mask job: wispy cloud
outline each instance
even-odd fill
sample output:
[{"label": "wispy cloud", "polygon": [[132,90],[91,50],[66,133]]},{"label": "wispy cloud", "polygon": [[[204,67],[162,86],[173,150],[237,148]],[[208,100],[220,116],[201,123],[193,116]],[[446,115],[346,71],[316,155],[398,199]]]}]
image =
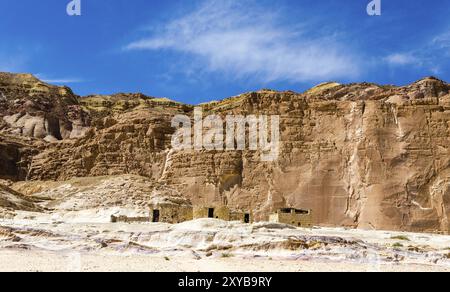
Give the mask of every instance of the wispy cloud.
[{"label": "wispy cloud", "polygon": [[437,36],[433,39],[432,44],[436,47],[443,50],[446,50],[448,56],[449,54],[450,56],[450,32],[446,32]]},{"label": "wispy cloud", "polygon": [[221,1],[212,0],[204,2],[196,9],[170,21],[165,25],[155,30],[149,35],[127,45],[125,50],[170,50],[189,55],[199,66],[209,71],[224,73],[229,77],[238,78],[255,78],[263,82],[278,81],[290,81],[297,82],[322,80],[356,76],[359,72],[360,66],[351,50],[334,37],[329,35],[321,36],[315,31],[298,30],[298,26],[294,27],[283,22],[283,16],[281,12],[262,10],[255,2]]},{"label": "wispy cloud", "polygon": [[36,74],[36,77],[40,79],[41,81],[52,84],[66,84],[79,83],[84,82],[83,79],[77,78],[49,78],[44,74]]},{"label": "wispy cloud", "polygon": [[42,81],[47,83],[62,84],[80,83],[84,81],[80,79],[43,79]]},{"label": "wispy cloud", "polygon": [[437,75],[441,74],[445,71],[444,60],[450,58],[450,32],[446,31],[438,35],[430,38],[422,44],[419,45],[413,48],[409,51],[393,53],[383,58],[384,62],[393,67],[415,67],[416,69],[425,70],[429,73]]},{"label": "wispy cloud", "polygon": [[385,57],[385,61],[391,65],[401,65],[399,66],[408,65],[420,65],[422,62],[419,58],[415,56],[411,53],[394,53]]}]

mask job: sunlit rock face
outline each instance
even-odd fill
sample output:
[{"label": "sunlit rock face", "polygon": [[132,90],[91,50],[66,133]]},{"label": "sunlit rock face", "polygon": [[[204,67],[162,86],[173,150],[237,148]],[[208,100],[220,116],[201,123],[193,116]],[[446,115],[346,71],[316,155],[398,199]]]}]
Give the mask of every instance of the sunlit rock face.
[{"label": "sunlit rock face", "polygon": [[[312,208],[315,223],[322,225],[432,232],[449,232],[450,187],[450,103],[449,84],[434,78],[427,78],[405,87],[383,86],[368,83],[344,85],[333,83],[324,83],[302,94],[267,90],[243,94],[226,100],[201,105],[205,114],[230,115],[280,115],[281,148],[277,161],[263,162],[258,151],[173,151],[170,141],[175,130],[171,125],[171,119],[178,114],[193,116],[194,107],[162,99],[158,99],[138,94],[120,94],[109,96],[76,97],[67,88],[54,88],[38,95],[29,87],[36,81],[11,82],[2,78],[0,90],[6,97],[0,106],[4,121],[0,128],[9,134],[31,137],[31,143],[40,150],[21,163],[27,165],[27,177],[31,180],[67,180],[74,177],[83,177],[130,174],[146,177],[150,186],[167,185],[177,190],[194,204],[209,205],[226,204],[234,208],[252,210],[257,220],[265,220],[271,212],[283,207]],[[25,104],[34,98],[46,100],[61,90],[66,93],[58,96],[58,101],[38,113]],[[15,87],[23,95],[12,98],[11,93]]]},{"label": "sunlit rock face", "polygon": [[2,122],[7,124],[11,133],[21,136],[46,140],[53,141],[69,138],[78,138],[83,136],[89,125],[88,115],[82,108],[79,103],[78,98],[69,88],[53,86],[40,81],[35,77],[29,74],[18,74],[0,73],[0,118]]}]

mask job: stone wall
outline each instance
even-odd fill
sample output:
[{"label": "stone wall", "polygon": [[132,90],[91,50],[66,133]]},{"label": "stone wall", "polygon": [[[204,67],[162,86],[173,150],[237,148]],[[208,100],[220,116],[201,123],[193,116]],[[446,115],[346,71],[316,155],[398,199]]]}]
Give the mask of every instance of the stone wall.
[{"label": "stone wall", "polygon": [[312,210],[304,211],[291,209],[289,210],[279,210],[274,214],[270,215],[269,220],[271,222],[279,223],[283,223],[291,225],[298,227],[312,227],[313,225],[312,214]]},{"label": "stone wall", "polygon": [[164,205],[158,206],[152,206],[150,209],[150,222],[155,222],[155,218],[153,216],[155,210],[159,211],[159,221],[156,222],[161,222],[175,224],[187,221],[193,220],[193,208],[190,206],[165,205]]},{"label": "stone wall", "polygon": [[147,217],[132,217],[121,215],[123,216],[116,216],[112,215],[111,218],[111,222],[114,223],[140,223],[151,222],[151,218]]}]

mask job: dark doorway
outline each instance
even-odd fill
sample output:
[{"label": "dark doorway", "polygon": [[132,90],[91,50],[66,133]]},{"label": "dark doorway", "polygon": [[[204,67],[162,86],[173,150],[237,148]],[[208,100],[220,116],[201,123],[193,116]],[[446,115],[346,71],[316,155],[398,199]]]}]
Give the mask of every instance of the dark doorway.
[{"label": "dark doorway", "polygon": [[209,208],[208,211],[208,218],[214,218],[214,208]]},{"label": "dark doorway", "polygon": [[153,210],[153,221],[151,221],[155,223],[160,221],[160,211],[158,210]]},{"label": "dark doorway", "polygon": [[250,214],[246,213],[244,217],[244,223],[250,223]]}]

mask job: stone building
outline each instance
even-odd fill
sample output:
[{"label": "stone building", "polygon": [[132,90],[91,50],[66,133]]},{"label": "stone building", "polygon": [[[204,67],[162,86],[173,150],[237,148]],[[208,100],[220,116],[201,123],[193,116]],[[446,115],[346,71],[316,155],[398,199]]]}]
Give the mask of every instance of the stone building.
[{"label": "stone building", "polygon": [[152,196],[150,202],[150,222],[161,222],[174,224],[192,220],[193,218],[193,207],[190,201],[182,197],[178,194],[174,194],[172,190],[168,192],[167,190],[162,192],[157,190]]},{"label": "stone building", "polygon": [[230,210],[230,214],[229,221],[239,221],[243,223],[253,223],[253,216],[251,212],[247,212],[242,210],[232,210],[234,209]]},{"label": "stone building", "polygon": [[230,208],[226,206],[222,206],[216,207],[211,206],[207,207],[203,206],[199,206],[194,208],[193,215],[194,219],[207,218],[211,218],[218,219],[226,221],[240,221],[244,223],[249,223],[253,222],[253,217],[251,212],[247,212],[240,210]]},{"label": "stone building", "polygon": [[312,218],[312,210],[306,210],[290,208],[284,208],[279,210],[275,213],[269,216],[269,221],[271,222],[288,224],[299,227],[313,227]]},{"label": "stone building", "polygon": [[124,215],[111,215],[111,223],[142,223],[149,222],[151,218],[142,216],[142,217],[137,216],[135,217]]}]

